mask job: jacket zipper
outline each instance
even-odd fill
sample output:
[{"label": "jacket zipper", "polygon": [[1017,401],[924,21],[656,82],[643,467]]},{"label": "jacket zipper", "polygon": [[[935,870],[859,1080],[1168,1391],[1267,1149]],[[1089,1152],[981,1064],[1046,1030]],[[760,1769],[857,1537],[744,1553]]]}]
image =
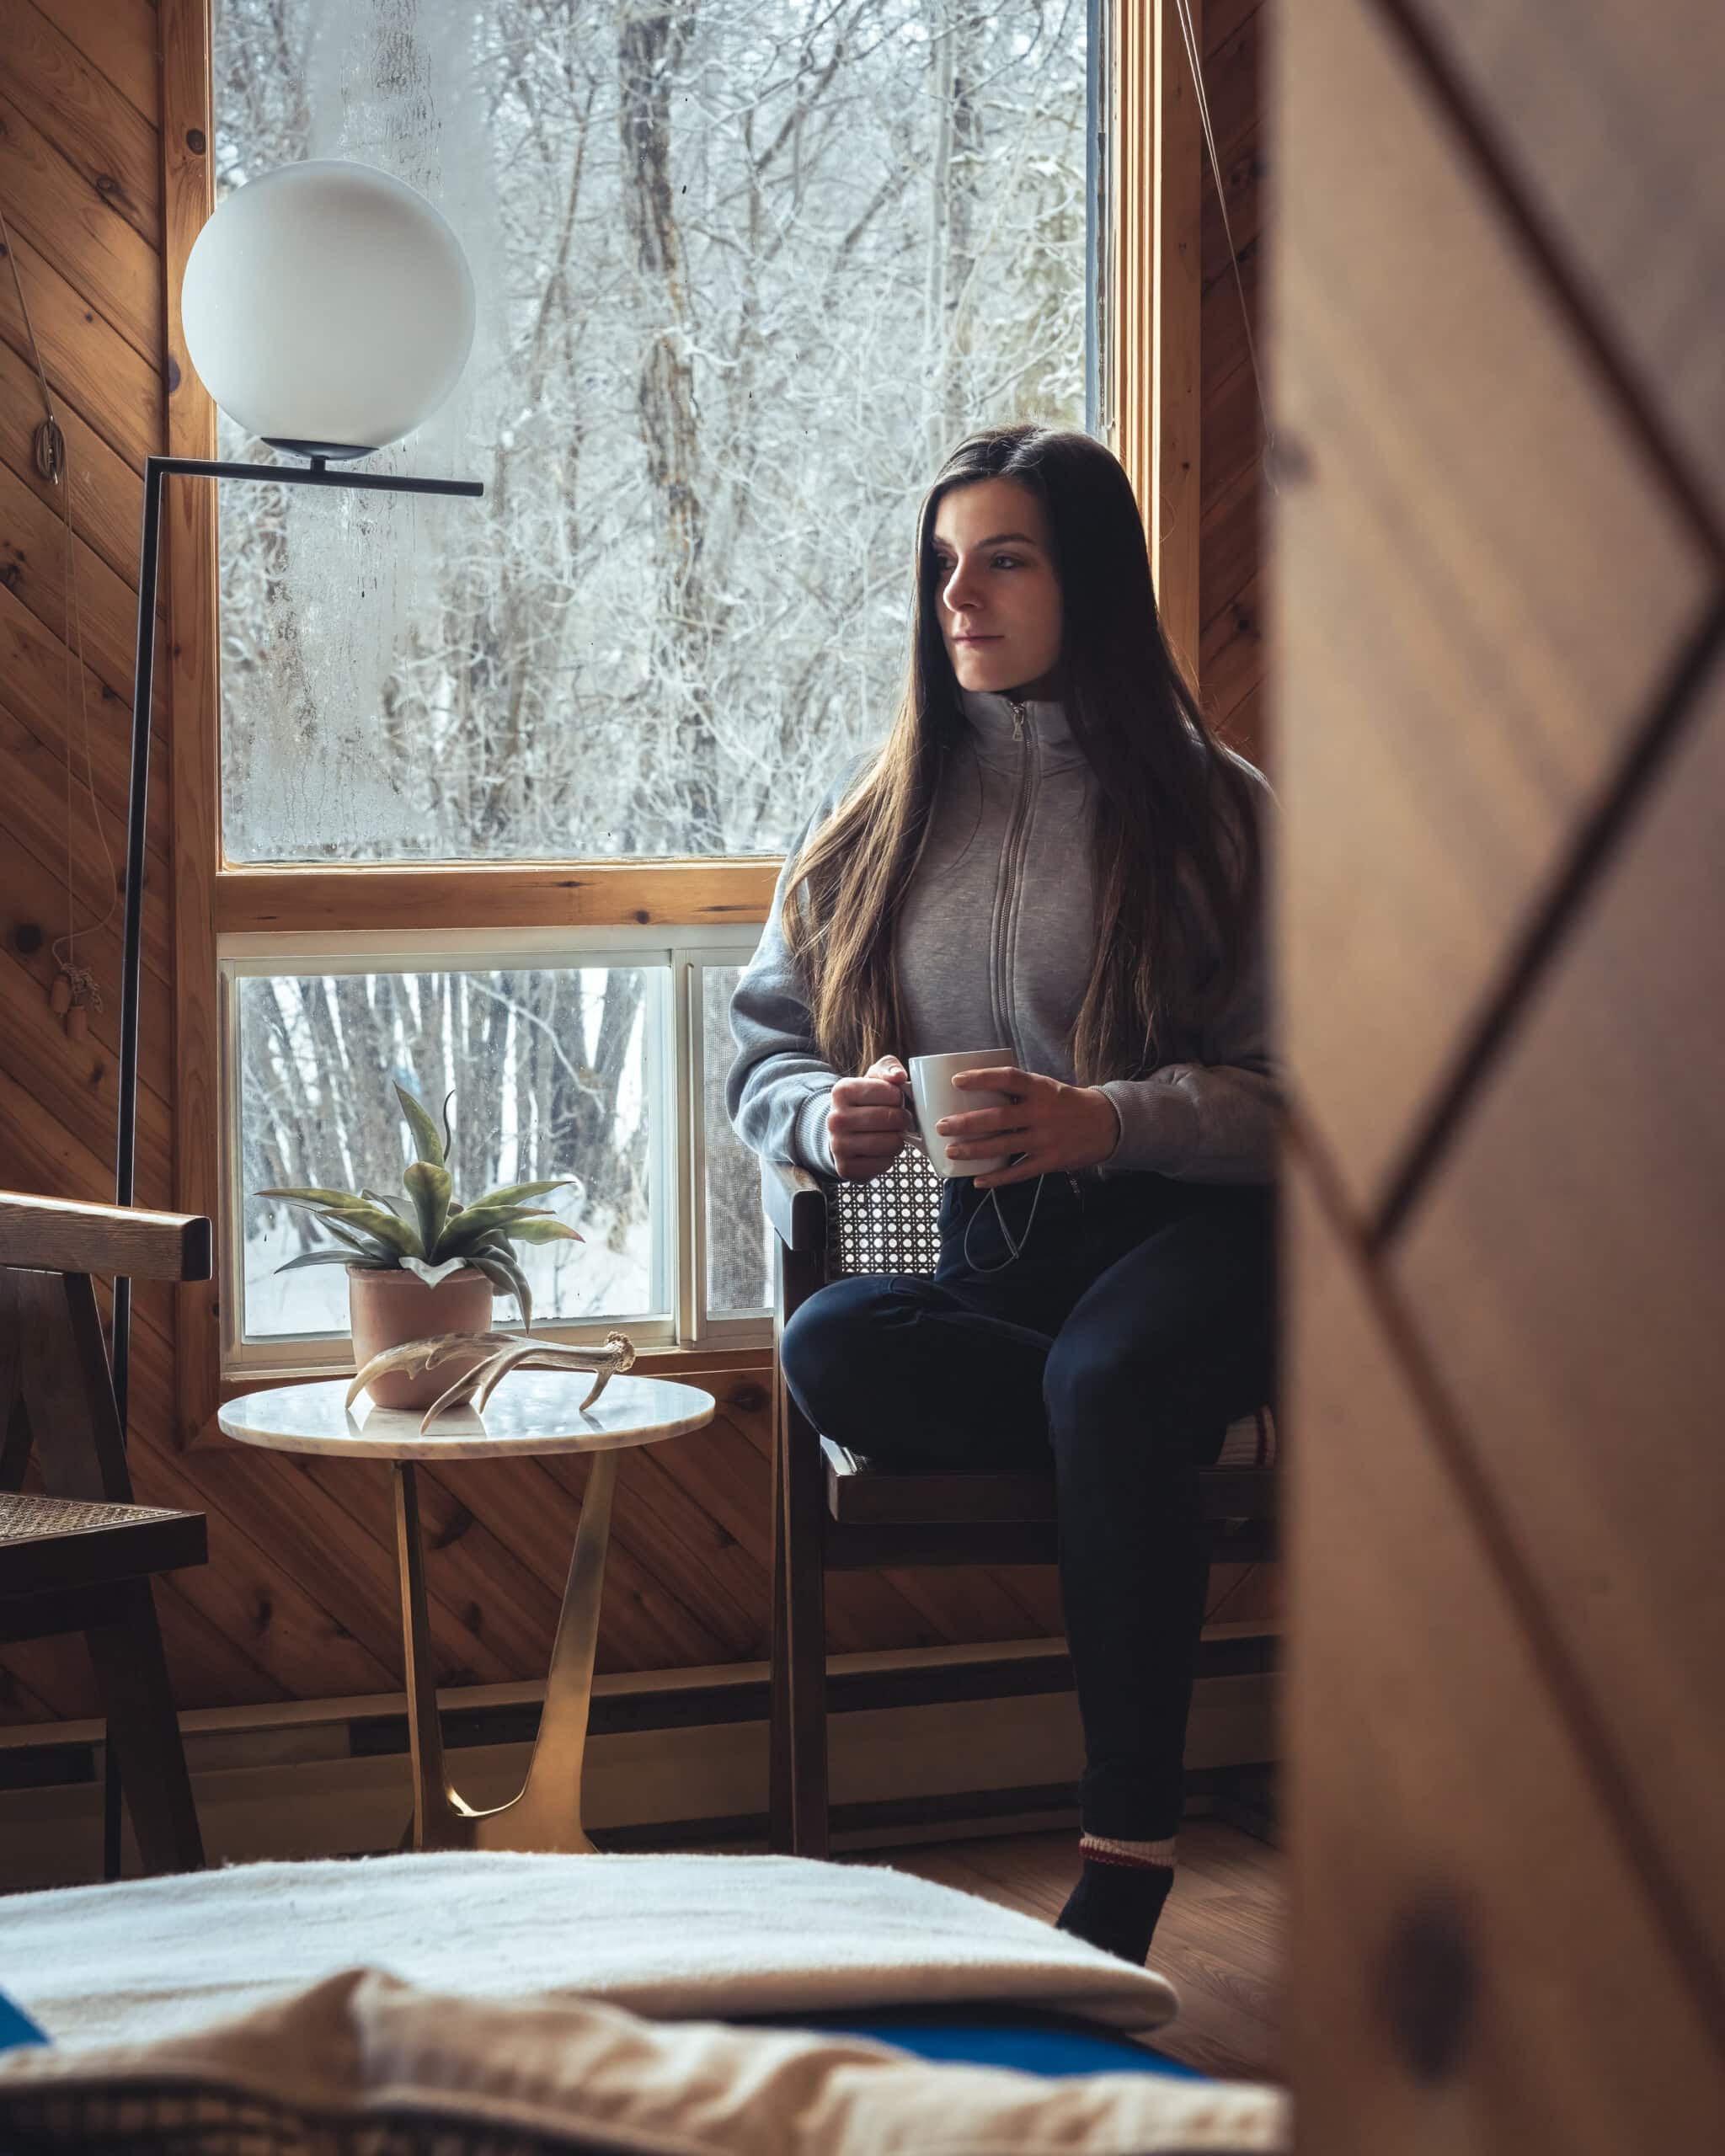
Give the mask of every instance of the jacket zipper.
[{"label": "jacket zipper", "polygon": [[1013,738],[1021,752],[1017,792],[1003,848],[1001,901],[996,910],[996,935],[994,955],[996,1001],[1003,1033],[1016,1060],[1023,1060],[1013,1017],[1009,954],[1022,892],[1023,856],[1028,835],[1034,743],[1028,730],[1028,706],[1009,699]]},{"label": "jacket zipper", "polygon": [[[1013,740],[1021,749],[1019,787],[1004,847],[1004,906],[998,910],[1003,915],[995,953],[996,1001],[1002,1027],[1016,1060],[1023,1061],[1011,1011],[1011,969],[1008,957],[1018,905],[1022,903],[1023,856],[1027,847],[1033,782],[1031,774],[1032,746],[1027,745],[1028,706],[1009,699]],[[1067,1171],[1066,1178],[1076,1202],[1082,1207],[1084,1193],[1077,1175]]]}]

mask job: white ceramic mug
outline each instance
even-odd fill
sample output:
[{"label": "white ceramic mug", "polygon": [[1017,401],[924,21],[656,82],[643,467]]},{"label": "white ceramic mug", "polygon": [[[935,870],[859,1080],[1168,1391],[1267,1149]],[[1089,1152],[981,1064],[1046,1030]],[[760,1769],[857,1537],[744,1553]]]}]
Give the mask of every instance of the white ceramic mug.
[{"label": "white ceramic mug", "polygon": [[1010,1095],[990,1089],[956,1089],[951,1081],[959,1071],[1010,1066],[1016,1059],[1009,1048],[913,1057],[910,1061],[911,1102],[930,1162],[943,1178],[981,1176],[1006,1167],[1012,1153],[952,1161],[948,1155],[948,1141],[938,1134],[935,1125],[946,1117],[1010,1103]]}]

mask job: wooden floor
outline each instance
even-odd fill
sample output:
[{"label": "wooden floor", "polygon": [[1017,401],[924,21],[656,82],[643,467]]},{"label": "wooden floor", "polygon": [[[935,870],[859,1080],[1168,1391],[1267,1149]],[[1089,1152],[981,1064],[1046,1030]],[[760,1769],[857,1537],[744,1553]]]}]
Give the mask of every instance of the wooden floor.
[{"label": "wooden floor", "polygon": [[[1213,1819],[1188,1819],[1180,1833],[1176,1882],[1156,1930],[1149,1966],[1171,1980],[1182,1997],[1180,2017],[1156,2037],[1156,2050],[1209,2073],[1253,2080],[1279,2079],[1279,1959],[1284,1939],[1284,1859],[1281,1852]],[[868,1858],[1052,1921],[1078,1873],[1074,1836],[1061,1833],[961,1841],[868,1854]]]}]

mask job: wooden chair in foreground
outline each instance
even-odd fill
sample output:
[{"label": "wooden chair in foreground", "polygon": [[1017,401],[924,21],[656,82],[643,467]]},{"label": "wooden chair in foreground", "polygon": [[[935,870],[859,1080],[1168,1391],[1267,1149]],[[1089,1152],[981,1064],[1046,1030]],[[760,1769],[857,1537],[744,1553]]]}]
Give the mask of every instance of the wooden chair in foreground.
[{"label": "wooden chair in foreground", "polygon": [[[824,1857],[829,1847],[825,1577],[827,1571],[921,1566],[1051,1564],[1056,1561],[1053,1473],[884,1470],[814,1431],[778,1375],[775,1392],[771,1844],[774,1849]],[[800,1170],[771,1163],[762,1171],[765,1207],[776,1235],[776,1335],[809,1294],[838,1277],[888,1273],[931,1274],[937,1263],[939,1182],[921,1153],[908,1147],[889,1173],[868,1183],[828,1183]],[[1242,1449],[1232,1431],[1220,1465],[1199,1472],[1200,1504],[1213,1535],[1213,1561],[1246,1562],[1275,1554],[1276,1476],[1270,1461],[1268,1417],[1260,1414],[1243,1433],[1246,1463],[1231,1464]]]},{"label": "wooden chair in foreground", "polygon": [[[92,1658],[113,1751],[146,1871],[200,1869],[203,1852],[150,1583],[152,1575],[206,1561],[206,1516],[134,1504],[92,1274],[183,1280],[208,1279],[212,1262],[209,1219],[0,1193],[0,1645],[82,1630]],[[33,1443],[44,1493],[22,1491]]]}]

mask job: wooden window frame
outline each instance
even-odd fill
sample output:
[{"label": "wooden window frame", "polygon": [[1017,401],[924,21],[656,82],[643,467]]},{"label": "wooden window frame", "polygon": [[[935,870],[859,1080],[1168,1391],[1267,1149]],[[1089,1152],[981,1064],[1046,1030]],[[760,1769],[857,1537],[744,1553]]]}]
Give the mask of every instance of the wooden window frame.
[{"label": "wooden window frame", "polygon": [[[1156,515],[1146,514],[1152,575],[1164,631],[1194,691],[1199,687],[1202,277],[1200,225],[1203,195],[1203,134],[1176,0],[1114,0],[1111,44],[1109,257],[1105,284],[1110,379],[1106,435],[1132,480],[1140,505],[1156,504]],[[1196,49],[1203,51],[1203,0],[1188,0]]]},{"label": "wooden window frame", "polygon": [[[645,1357],[710,1356],[714,1349],[750,1348],[762,1364],[771,1358],[772,1310],[726,1310],[708,1305],[708,1144],[702,1107],[705,1095],[705,974],[745,963],[755,937],[729,923],[645,925],[633,921],[579,928],[561,919],[542,925],[398,930],[382,927],[223,932],[217,958],[225,1070],[238,1070],[239,982],[259,976],[642,966],[652,979],[649,1021],[649,1168],[654,1218],[655,1296],[649,1315],[616,1311],[590,1320],[537,1316],[535,1332],[548,1339],[596,1344],[615,1324],[624,1326]],[[330,1375],[349,1367],[330,1335],[245,1339],[237,1300],[223,1310],[222,1373],[238,1387]],[[239,1118],[228,1116],[220,1134],[222,1178],[216,1251],[218,1272],[237,1288],[244,1254],[238,1225],[242,1198]]]},{"label": "wooden window frame", "polygon": [[[222,1041],[218,991],[218,937],[351,926],[410,932],[445,929],[762,924],[779,864],[775,858],[528,862],[422,867],[254,868],[230,866],[221,855],[216,503],[214,486],[179,482],[167,488],[163,520],[170,727],[175,1035],[174,1065],[174,1203],[183,1211],[217,1215],[222,1201]],[[1174,0],[1104,0],[1093,14],[1109,45],[1104,162],[1108,217],[1100,288],[1107,377],[1103,430],[1155,515],[1146,521],[1163,625],[1195,684],[1198,648],[1199,133]],[[185,262],[214,199],[211,0],[160,0],[168,452],[206,459],[216,456],[216,408],[187,360],[179,300]],[[184,1441],[207,1441],[221,1399],[241,1387],[222,1383],[218,1278],[179,1288],[175,1330],[177,1427]],[[723,1353],[697,1345],[650,1358],[712,1367],[761,1360],[759,1348]],[[1190,0],[1200,39],[1202,0]]]}]

